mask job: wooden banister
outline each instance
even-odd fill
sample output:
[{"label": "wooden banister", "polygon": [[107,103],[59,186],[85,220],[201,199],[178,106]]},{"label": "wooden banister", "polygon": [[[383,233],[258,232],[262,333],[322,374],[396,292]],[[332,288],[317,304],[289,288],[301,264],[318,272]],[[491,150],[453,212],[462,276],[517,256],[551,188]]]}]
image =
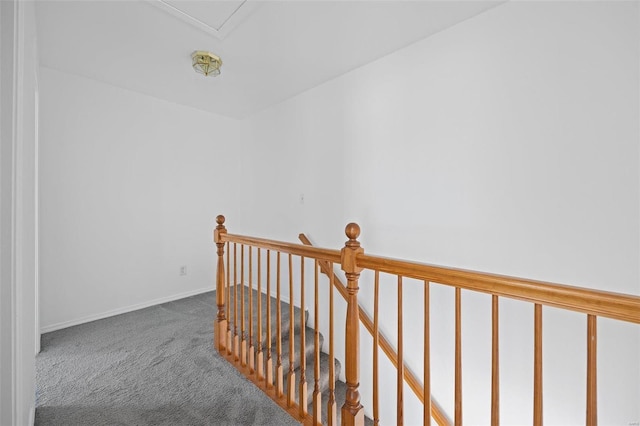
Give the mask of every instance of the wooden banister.
[{"label": "wooden banister", "polygon": [[[248,323],[248,346],[249,344],[247,359],[249,366],[250,371],[252,374],[255,370],[255,348],[253,342],[253,303],[252,299],[253,289],[252,273],[253,271],[252,260],[253,248],[249,245],[249,283],[248,296],[249,302]],[[259,295],[261,293],[256,293]]]},{"label": "wooden banister", "polygon": [[240,310],[241,318],[240,322],[241,328],[241,342],[240,357],[241,363],[244,367],[247,363],[247,344],[246,340],[245,319],[245,287],[244,272],[245,268],[244,259],[244,245],[241,245],[240,248],[241,257],[240,258],[240,291],[241,295],[240,304]]},{"label": "wooden banister", "polygon": [[337,263],[341,264],[341,251],[289,243],[253,237],[224,233],[220,233],[219,238],[222,242],[230,241],[237,244],[243,244],[261,248],[274,250],[278,252],[299,256]]},{"label": "wooden banister", "polygon": [[398,362],[397,375],[396,400],[397,410],[396,408],[397,418],[396,425],[403,426],[404,422],[404,404],[403,395],[404,383],[403,340],[403,290],[402,292],[403,284],[402,276],[397,276],[397,301],[398,305],[397,312],[397,332]]},{"label": "wooden banister", "polygon": [[345,362],[345,374],[347,390],[344,404],[342,408],[342,426],[364,426],[364,409],[360,402],[359,383],[359,330],[360,326],[359,311],[359,306],[357,298],[358,290],[358,284],[361,268],[357,267],[355,261],[356,256],[364,251],[357,240],[361,230],[356,223],[349,223],[345,230],[345,234],[349,238],[341,252],[341,267],[347,278],[347,304],[345,338]]},{"label": "wooden banister", "polygon": [[227,321],[225,309],[226,301],[225,294],[226,286],[225,281],[224,258],[224,248],[225,244],[222,240],[222,236],[227,232],[224,224],[225,218],[222,214],[216,217],[217,226],[214,231],[214,241],[217,247],[217,263],[216,286],[217,319],[215,343],[221,353],[226,349],[226,339]]},{"label": "wooden banister", "polygon": [[[424,308],[423,317],[424,323],[423,330],[424,334],[423,343],[423,383],[424,393],[431,396],[431,388],[430,384],[431,380],[430,357],[430,288],[430,283],[426,280],[424,283]],[[423,403],[423,426],[431,426],[432,410],[431,398],[427,398]],[[380,273],[377,270],[376,275]]]},{"label": "wooden banister", "polygon": [[491,426],[499,426],[499,417],[500,413],[499,404],[499,303],[498,296],[494,295],[492,297],[492,373],[491,396]]},{"label": "wooden banister", "polygon": [[240,359],[240,347],[238,331],[238,311],[239,307],[238,302],[238,294],[237,287],[238,283],[237,264],[237,245],[235,242],[233,245],[234,270],[233,275],[233,292],[234,306],[233,304],[234,320],[233,333],[234,337],[233,344],[233,351],[235,359],[238,360]]},{"label": "wooden banister", "polygon": [[319,269],[318,262],[316,259],[314,262],[314,387],[312,403],[313,422],[316,424],[321,423],[322,415],[322,395],[320,391],[320,344],[319,321]]},{"label": "wooden banister", "polygon": [[[461,290],[492,294],[492,322],[491,425],[499,424],[500,401],[499,386],[499,297],[506,297],[531,303],[534,308],[534,367],[533,416],[534,424],[542,424],[543,415],[542,366],[542,323],[543,305],[587,314],[587,425],[597,425],[597,316],[640,324],[640,297],[558,284],[387,258],[365,254],[358,240],[361,228],[352,222],[345,230],[348,239],[341,251],[314,247],[304,235],[300,234],[302,245],[227,233],[224,216],[218,216],[214,236],[217,252],[216,296],[217,315],[214,327],[214,343],[218,351],[264,390],[269,391],[276,402],[304,424],[317,424],[320,404],[315,402],[313,416],[309,416],[303,403],[306,399],[305,363],[301,357],[300,399],[296,404],[294,388],[296,384],[292,367],[295,356],[293,345],[293,303],[289,307],[289,354],[288,395],[284,398],[282,355],[281,348],[282,330],[280,306],[280,253],[288,254],[289,295],[293,301],[292,256],[301,257],[301,273],[304,277],[304,257],[315,262],[314,302],[318,310],[317,267],[329,277],[329,349],[330,355],[328,416],[330,424],[335,424],[336,410],[333,363],[334,355],[333,328],[333,292],[336,288],[347,303],[345,327],[345,373],[347,390],[342,412],[343,425],[364,425],[364,409],[360,402],[359,379],[359,330],[362,323],[398,371],[398,388],[406,382],[424,405],[423,422],[428,425],[432,416],[439,425],[451,425],[450,421],[430,398],[429,355],[429,285],[437,284],[453,287],[456,291],[455,314],[455,424],[462,424],[462,322]],[[423,281],[425,302],[424,386],[403,362],[401,349],[398,354],[358,303],[359,277],[364,268],[376,272],[375,295],[377,303],[380,272],[398,277],[398,347],[402,348],[402,278],[409,278]],[[277,319],[276,332],[277,359],[275,389],[259,374],[263,369],[260,361],[254,369],[252,353],[254,330],[249,323],[249,362],[245,355],[246,336],[244,302],[244,245],[249,247],[249,319],[253,317],[252,288],[252,248],[256,247],[258,255],[258,313],[261,318],[260,249],[266,249],[269,264],[269,250],[275,250],[277,255],[276,292]],[[346,284],[334,273],[334,264],[345,272]],[[316,328],[314,370],[318,369],[318,337]],[[237,245],[241,245],[240,274],[237,273]],[[401,396],[398,401],[398,424],[403,421]],[[300,301],[304,304],[304,282],[302,277]],[[303,357],[307,346],[301,344],[299,356]],[[258,320],[258,334],[262,340],[262,325]],[[233,244],[233,265],[230,265],[231,244]],[[300,333],[301,342],[305,342],[303,329]],[[241,316],[238,334],[238,310]],[[224,261],[226,244],[226,278]],[[300,318],[305,321],[306,317],[303,311]],[[233,280],[229,279],[233,268]]]},{"label": "wooden banister", "polygon": [[[404,371],[404,378],[410,388],[418,398],[420,402],[424,404],[425,399],[422,385],[415,374],[405,364]],[[319,261],[321,272],[329,277],[333,277],[334,286],[345,300],[347,299],[347,293],[345,285],[339,277],[330,266],[328,262]],[[379,337],[380,347],[391,362],[394,367],[398,368],[397,355],[394,348],[386,337],[380,332]],[[443,411],[435,401],[431,398],[431,414],[433,418],[439,426],[450,426],[451,422]],[[372,336],[374,335],[374,325],[372,320],[363,309],[359,309],[359,314],[361,322]],[[298,237],[301,242],[306,245],[312,246],[311,242],[305,234],[301,233]]]},{"label": "wooden banister", "polygon": [[597,377],[596,373],[597,367],[597,318],[592,315],[588,315],[587,338],[587,397],[586,420],[586,426],[597,426]]},{"label": "wooden banister", "polygon": [[462,426],[462,360],[461,337],[461,289],[456,287],[455,292],[455,355],[454,378],[454,426]]},{"label": "wooden banister", "polygon": [[364,268],[420,280],[426,280],[463,289],[476,291],[569,310],[599,316],[640,324],[640,297],[635,296],[589,289],[512,277],[399,260],[363,254],[359,254],[356,258],[357,266]]},{"label": "wooden banister", "polygon": [[[264,355],[262,343],[263,339],[262,328],[262,285],[262,266],[261,249],[257,247],[257,323],[258,330],[257,337],[257,347],[256,368],[258,380],[264,378]],[[267,340],[267,344],[271,343],[269,337]],[[267,262],[267,271],[269,271],[269,265]],[[267,281],[269,278],[269,272],[267,272]],[[267,320],[269,320],[269,314],[267,314]],[[270,348],[268,348],[268,354],[270,354]],[[267,387],[269,386],[269,382],[267,379]],[[266,303],[270,303],[268,299]],[[269,330],[267,330],[267,334],[269,334]],[[267,327],[269,327],[268,323]],[[267,309],[268,311],[268,304]]]},{"label": "wooden banister", "polygon": [[542,329],[543,325],[542,320],[542,306],[539,304],[535,304],[534,307],[534,376],[534,401],[533,422],[534,426],[541,426],[543,423],[543,373],[542,356]]}]

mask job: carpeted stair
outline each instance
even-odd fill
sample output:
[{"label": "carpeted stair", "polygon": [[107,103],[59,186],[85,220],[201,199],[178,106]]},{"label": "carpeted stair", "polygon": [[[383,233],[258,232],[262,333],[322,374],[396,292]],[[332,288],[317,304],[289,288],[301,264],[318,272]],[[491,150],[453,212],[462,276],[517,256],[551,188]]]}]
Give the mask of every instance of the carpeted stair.
[{"label": "carpeted stair", "polygon": [[[314,329],[308,326],[309,312],[305,311],[304,319],[305,335],[305,352],[304,356],[306,360],[307,404],[309,415],[312,415],[312,402],[315,384],[314,353]],[[262,293],[261,297],[262,313],[262,340],[265,369],[267,362],[267,299],[271,304],[271,353],[275,377],[275,369],[277,364],[276,341],[277,300]],[[289,353],[290,336],[289,329],[290,307],[288,303],[281,301],[282,339],[281,343],[284,390],[285,399],[288,391]],[[299,398],[299,383],[301,378],[300,359],[300,341],[303,319],[299,308],[294,306],[294,318],[292,326],[294,333],[294,347],[295,353],[294,362],[296,402]],[[327,402],[329,398],[329,357],[326,353],[320,352],[320,370],[319,389],[321,393],[323,424],[327,424]],[[340,380],[336,380],[335,387],[335,400],[336,398],[338,424],[340,424],[341,408],[345,400],[346,384]],[[258,292],[254,289],[252,293],[252,299],[253,303],[252,312],[254,346],[257,353],[258,324],[257,315],[257,302]],[[249,287],[245,286],[244,291],[245,313],[246,317],[245,330],[247,341],[247,353],[249,346],[248,338]],[[240,308],[242,287],[238,285],[235,290],[237,294],[237,307]],[[336,358],[335,363],[335,378],[339,377],[341,370],[341,363]],[[237,327],[238,336],[241,332],[240,310],[238,310]],[[229,315],[232,333],[234,328],[233,308]],[[319,338],[321,349],[325,337],[321,333]],[[372,420],[365,418],[366,424],[372,424]],[[231,304],[234,304],[232,288],[231,295]],[[325,315],[327,310],[323,309],[321,314]]]}]

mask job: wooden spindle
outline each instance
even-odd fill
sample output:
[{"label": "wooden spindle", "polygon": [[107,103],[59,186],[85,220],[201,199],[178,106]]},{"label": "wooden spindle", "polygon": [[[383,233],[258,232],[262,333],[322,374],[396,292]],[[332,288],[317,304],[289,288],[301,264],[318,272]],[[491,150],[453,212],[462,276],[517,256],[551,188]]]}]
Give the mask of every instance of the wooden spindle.
[{"label": "wooden spindle", "polygon": [[534,403],[533,424],[536,426],[541,426],[542,424],[543,405],[542,392],[542,305],[539,304],[535,304],[534,313],[534,365]]},{"label": "wooden spindle", "polygon": [[424,393],[423,416],[423,425],[428,426],[431,424],[431,403],[430,380],[430,284],[428,281],[424,281],[424,336],[423,353],[424,351],[423,368],[424,375],[423,379]]},{"label": "wooden spindle", "polygon": [[403,283],[402,276],[398,276],[397,287],[398,291],[397,320],[398,345],[397,372],[397,420],[396,425],[401,426],[403,425],[403,399],[404,377],[403,346]]},{"label": "wooden spindle", "polygon": [[300,285],[301,289],[300,296],[300,316],[301,320],[300,339],[300,370],[299,393],[299,401],[298,405],[299,409],[299,414],[301,418],[305,418],[308,413],[307,402],[307,397],[308,387],[306,379],[306,344],[305,337],[306,327],[305,296],[304,269],[305,259],[302,255],[300,258]]},{"label": "wooden spindle", "polygon": [[227,277],[226,275],[227,299],[227,310],[226,308],[227,316],[227,354],[231,355],[233,351],[233,343],[231,327],[231,289],[232,291],[230,276],[230,270],[231,272],[230,263],[230,242],[227,242],[227,250],[226,269]]},{"label": "wooden spindle", "polygon": [[227,322],[225,301],[226,303],[225,290],[226,285],[225,281],[224,258],[224,250],[225,244],[222,240],[222,236],[227,233],[224,223],[226,218],[222,215],[218,215],[216,218],[217,225],[214,231],[214,241],[217,247],[217,257],[216,292],[217,314],[217,322],[214,327],[216,345],[219,352],[226,352],[226,334]]},{"label": "wooden spindle", "polygon": [[376,270],[374,280],[374,298],[373,339],[373,421],[375,426],[379,426],[379,376],[378,378],[379,370],[378,362],[379,350],[379,271]]},{"label": "wooden spindle", "polygon": [[261,285],[262,281],[262,270],[261,249],[258,247],[257,256],[257,276],[258,274],[257,283],[257,326],[258,330],[256,364],[257,375],[259,379],[263,377],[264,365],[263,367],[264,354],[262,342],[263,337],[262,330],[262,305],[261,301],[262,297]]},{"label": "wooden spindle", "polygon": [[321,423],[321,395],[319,382],[320,368],[320,358],[319,307],[319,266],[317,258],[314,264],[314,377],[315,379],[314,384],[313,401],[312,405],[313,415],[313,424],[316,425]]},{"label": "wooden spindle", "polygon": [[293,284],[292,259],[292,254],[288,254],[289,290],[289,364],[289,369],[287,378],[288,382],[287,405],[289,407],[293,406],[295,402],[295,374],[293,366],[295,361],[294,332],[294,288]]},{"label": "wooden spindle", "polygon": [[273,364],[271,350],[272,352],[271,335],[271,269],[270,250],[267,250],[267,280],[266,303],[266,314],[267,318],[266,333],[267,351],[266,372],[265,379],[267,388],[273,387]]},{"label": "wooden spindle", "polygon": [[277,316],[276,321],[276,330],[277,334],[276,343],[276,353],[277,357],[276,366],[276,393],[278,397],[282,397],[284,393],[283,384],[282,348],[282,329],[281,306],[281,259],[280,252],[277,252],[277,279],[276,312]]},{"label": "wooden spindle", "polygon": [[364,409],[360,402],[359,383],[359,330],[360,326],[358,296],[358,281],[362,268],[358,267],[356,258],[358,254],[365,253],[357,239],[360,233],[360,227],[354,223],[349,223],[344,230],[348,240],[341,252],[341,267],[347,277],[347,306],[345,332],[345,373],[347,390],[344,404],[342,408],[342,426],[359,426],[364,425]]},{"label": "wooden spindle", "polygon": [[249,344],[248,355],[248,361],[250,373],[253,374],[255,371],[255,348],[253,342],[253,302],[252,298],[253,290],[253,279],[252,281],[253,273],[252,275],[253,267],[252,258],[253,248],[249,245],[249,287],[248,291],[249,295],[249,303],[248,320],[249,324],[248,329],[248,340]]},{"label": "wooden spindle", "polygon": [[587,336],[587,390],[586,413],[586,426],[597,426],[597,317],[594,315],[588,315]]},{"label": "wooden spindle", "polygon": [[499,410],[499,301],[497,295],[493,295],[492,298],[492,375],[491,398],[491,426],[498,426],[500,413]]},{"label": "wooden spindle", "polygon": [[239,360],[240,354],[240,342],[238,334],[238,303],[237,280],[237,244],[235,243],[233,244],[234,250],[234,272],[233,276],[234,284],[234,346],[234,354],[235,360]]},{"label": "wooden spindle", "polygon": [[[335,274],[330,274],[329,295],[329,393],[327,409],[328,426],[338,426],[337,421],[337,406],[335,398],[335,354],[334,349],[334,307],[334,278]],[[334,265],[331,261],[329,265],[329,271],[334,271]]]},{"label": "wooden spindle", "polygon": [[455,426],[462,426],[462,369],[461,354],[462,350],[461,345],[461,289],[456,287],[455,292],[455,380],[454,423]]},{"label": "wooden spindle", "polygon": [[241,244],[241,267],[240,271],[241,275],[240,283],[241,299],[240,305],[241,319],[241,351],[240,357],[242,366],[246,366],[247,362],[247,346],[246,339],[245,316],[245,297],[244,266],[244,244]]}]

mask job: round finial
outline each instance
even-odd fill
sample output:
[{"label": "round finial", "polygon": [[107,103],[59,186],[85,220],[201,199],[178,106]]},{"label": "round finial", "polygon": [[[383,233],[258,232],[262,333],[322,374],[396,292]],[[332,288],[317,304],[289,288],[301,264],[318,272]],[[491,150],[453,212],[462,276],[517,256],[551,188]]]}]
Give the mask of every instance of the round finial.
[{"label": "round finial", "polygon": [[219,215],[216,217],[216,221],[218,225],[223,225],[225,221],[225,217],[223,215]]},{"label": "round finial", "polygon": [[359,237],[360,233],[360,228],[358,224],[354,223],[349,223],[346,227],[345,229],[345,233],[347,237],[351,240],[355,240]]}]

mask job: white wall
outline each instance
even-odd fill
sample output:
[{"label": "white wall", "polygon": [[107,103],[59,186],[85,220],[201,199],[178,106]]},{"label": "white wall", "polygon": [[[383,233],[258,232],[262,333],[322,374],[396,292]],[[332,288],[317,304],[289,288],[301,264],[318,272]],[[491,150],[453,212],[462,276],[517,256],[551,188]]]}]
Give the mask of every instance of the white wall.
[{"label": "white wall", "polygon": [[36,339],[40,336],[36,322],[37,252],[37,184],[36,179],[37,145],[37,50],[34,7],[32,2],[0,2],[1,38],[0,52],[1,66],[0,71],[2,102],[1,133],[2,137],[0,219],[2,225],[0,309],[1,315],[0,339],[2,351],[0,358],[0,425],[17,425],[32,424],[35,410],[35,365]]},{"label": "white wall", "polygon": [[[340,247],[345,239],[342,230],[348,221],[358,221],[363,229],[361,240],[367,252],[434,263],[635,294],[639,294],[639,32],[637,2],[514,2],[496,8],[276,106],[248,120],[255,152],[250,165],[256,176],[252,199],[258,215],[235,231],[291,240],[304,231],[323,247]],[[584,420],[586,317],[544,308],[545,424],[582,424]],[[635,328],[599,320],[599,418],[602,424],[626,424],[639,421],[640,340]],[[533,307],[507,300],[501,302],[501,419],[505,424],[529,423],[532,417]],[[487,424],[490,405],[490,297],[464,293],[464,421],[470,424]],[[453,413],[453,296],[451,290],[435,286],[432,293],[433,393],[449,414]],[[410,320],[422,316],[422,286],[407,282],[405,293],[407,358],[416,374],[421,375],[422,329]],[[383,331],[395,340],[395,286],[383,285]],[[409,423],[419,420],[419,406],[408,396],[406,418]],[[362,299],[369,304],[373,293],[369,276],[360,283]],[[371,382],[366,354],[361,372],[363,388]],[[387,389],[395,387],[394,373],[387,370],[382,380]],[[391,425],[396,411],[386,403],[383,422]],[[365,393],[362,399],[370,414],[370,393]],[[362,331],[362,343],[368,347],[370,341]]]},{"label": "white wall", "polygon": [[[51,330],[164,300],[214,289],[215,246],[211,240],[216,214],[223,213],[235,219],[244,216],[242,187],[248,182],[242,164],[242,130],[238,122],[83,78],[42,67],[41,74],[41,151],[40,155],[41,259],[41,321],[44,330]],[[180,265],[187,265],[187,276],[179,276]]]}]

